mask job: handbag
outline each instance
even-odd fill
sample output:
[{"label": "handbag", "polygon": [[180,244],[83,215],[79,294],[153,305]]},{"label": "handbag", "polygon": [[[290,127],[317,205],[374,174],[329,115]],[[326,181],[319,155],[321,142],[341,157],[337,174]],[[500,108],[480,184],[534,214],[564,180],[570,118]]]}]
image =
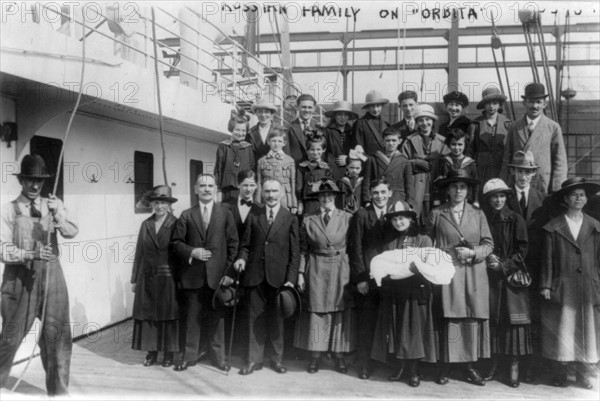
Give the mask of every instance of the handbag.
[{"label": "handbag", "polygon": [[513,287],[529,287],[532,281],[531,277],[527,270],[526,266],[520,254],[516,254],[521,265],[520,269],[510,274],[507,278],[507,284]]}]

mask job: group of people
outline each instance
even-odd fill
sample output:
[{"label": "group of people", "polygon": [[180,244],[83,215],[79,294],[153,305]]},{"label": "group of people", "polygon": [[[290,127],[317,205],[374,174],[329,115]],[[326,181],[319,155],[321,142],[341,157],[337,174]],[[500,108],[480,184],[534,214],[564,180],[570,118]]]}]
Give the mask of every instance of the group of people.
[{"label": "group of people", "polygon": [[[600,185],[576,177],[567,179],[566,155],[560,126],[543,114],[547,95],[542,84],[529,84],[522,98],[527,114],[513,123],[501,113],[507,98],[496,88],[486,88],[477,107],[484,113],[472,122],[462,114],[469,101],[465,93],[452,92],[443,97],[450,121],[440,126],[433,106],[418,103],[417,93],[406,91],[397,96],[403,119],[391,126],[381,115],[387,101],[376,91],[368,92],[360,118],[347,101],[338,102],[325,115],[331,119],[327,126],[317,126],[312,121],[316,100],[306,93],[297,98],[298,118],[285,129],[272,122],[278,108],[264,98],[251,107],[259,122],[249,130],[247,119],[237,114],[230,122],[231,139],[218,145],[214,174],[198,174],[194,189],[199,201],[176,218],[170,211],[175,200],[168,185],[156,186],[149,197],[153,212],[140,228],[131,281],[135,293],[133,349],[147,351],[143,366],[159,364],[183,372],[205,357],[218,369],[230,370],[225,338],[226,321],[242,331],[244,363],[238,373],[248,375],[263,368],[266,353],[272,370],[285,374],[284,349],[305,350],[308,373],[318,373],[325,353],[333,357],[337,372],[348,372],[348,354],[355,352],[358,378],[369,379],[378,360],[392,366],[391,382],[406,378],[412,388],[421,385],[420,362],[437,364],[437,384],[448,384],[452,368],[461,366],[466,381],[481,386],[496,376],[497,368],[507,359],[507,382],[512,388],[534,380],[541,357],[552,361],[553,386],[568,386],[568,372],[575,372],[579,384],[590,389],[600,355],[600,223],[583,211],[588,200],[600,191]],[[2,209],[2,260],[9,268],[3,277],[1,355],[2,380],[6,379],[15,351],[40,307],[23,304],[23,295],[42,285],[43,277],[25,274],[29,265],[60,281],[63,275],[43,262],[57,253],[36,230],[36,246],[16,252],[5,245],[19,243],[34,221],[49,222],[67,238],[78,232],[59,200],[53,197],[40,201],[39,189],[47,175],[40,156],[26,156],[18,176],[24,190],[11,207]],[[408,263],[409,276],[391,273],[376,281],[372,273],[381,255],[400,250],[405,256],[426,248],[436,248],[449,257],[454,273],[448,284],[436,284],[424,272],[432,262],[417,258]],[[41,347],[46,364],[49,386],[57,394],[68,385],[69,347]],[[49,292],[47,314],[58,320],[62,296],[60,292]],[[22,332],[7,334],[6,326],[25,321]],[[230,316],[231,305],[242,313]]]}]

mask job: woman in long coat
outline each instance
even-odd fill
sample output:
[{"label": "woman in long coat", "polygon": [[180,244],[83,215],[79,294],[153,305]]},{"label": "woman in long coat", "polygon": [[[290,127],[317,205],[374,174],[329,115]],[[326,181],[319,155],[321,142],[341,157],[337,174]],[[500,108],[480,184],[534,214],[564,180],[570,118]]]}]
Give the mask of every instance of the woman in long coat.
[{"label": "woman in long coat", "polygon": [[[432,308],[433,298],[433,285],[418,273],[409,278],[397,279],[392,276],[382,279],[381,298],[372,355],[374,359],[386,362],[387,354],[394,354],[397,364],[395,374],[389,377],[389,381],[399,381],[405,369],[409,370],[410,377],[408,383],[412,388],[420,385],[418,366],[420,360],[433,363],[437,361],[437,347]],[[419,234],[415,214],[405,201],[399,201],[391,206],[385,217],[387,222],[384,233],[384,251],[399,249],[432,247],[432,241],[427,235]]]},{"label": "woman in long coat", "polygon": [[555,200],[564,202],[568,208],[565,213],[553,219],[544,226],[545,236],[542,267],[539,287],[543,300],[541,311],[542,335],[542,356],[556,362],[553,384],[560,387],[567,386],[567,375],[564,368],[564,364],[571,363],[576,365],[577,381],[586,388],[592,389],[591,375],[600,358],[600,223],[582,211],[589,196],[600,191],[600,185],[587,182],[582,178],[577,177],[566,180],[553,196]]},{"label": "woman in long coat", "polygon": [[501,354],[511,357],[511,362],[509,374],[509,386],[514,387],[519,387],[519,364],[521,357],[533,355],[533,348],[531,330],[531,310],[529,300],[529,290],[528,285],[516,285],[508,280],[510,276],[520,271],[523,275],[527,268],[523,267],[528,248],[527,226],[522,216],[507,207],[507,199],[515,193],[501,179],[495,178],[485,183],[483,190],[483,201],[482,206],[489,224],[494,243],[494,253],[487,257],[488,275],[490,286],[490,311],[491,345],[493,357],[491,372],[487,375],[486,380],[492,380]]},{"label": "woman in long coat", "polygon": [[475,180],[469,178],[463,170],[451,171],[447,177],[435,182],[439,189],[447,191],[449,201],[431,212],[427,225],[430,237],[434,240],[435,246],[451,254],[456,271],[451,283],[441,286],[440,347],[440,370],[437,382],[446,385],[449,381],[449,363],[466,363],[466,381],[482,386],[486,383],[472,365],[480,358],[490,358],[489,307],[489,287],[485,259],[493,250],[493,241],[484,212],[465,202],[469,187],[479,183]]},{"label": "woman in long coat", "polygon": [[163,185],[154,188],[149,198],[151,202],[154,214],[142,223],[139,234],[136,248],[131,281],[133,290],[135,294],[133,310],[134,326],[132,348],[136,350],[144,350],[148,351],[143,366],[150,366],[157,363],[158,352],[164,352],[163,367],[168,367],[172,365],[173,353],[180,351],[179,336],[178,306],[176,298],[176,287],[172,272],[173,266],[170,257],[171,252],[170,242],[177,220],[169,211],[171,204],[178,200],[172,197],[170,187]]},{"label": "woman in long coat", "polygon": [[304,216],[300,235],[302,256],[298,284],[300,291],[304,293],[304,306],[296,324],[294,346],[311,352],[311,358],[307,371],[312,374],[319,370],[320,356],[322,352],[333,352],[336,358],[336,370],[342,373],[347,373],[347,366],[343,354],[353,351],[356,343],[354,326],[352,316],[354,303],[350,282],[350,271],[346,246],[351,214],[335,208],[335,198],[340,192],[335,183],[328,179],[324,179],[315,185],[315,192],[318,196],[321,207],[317,214]]},{"label": "woman in long coat", "polygon": [[341,101],[334,104],[333,109],[325,112],[325,116],[330,118],[330,123],[324,130],[326,142],[326,149],[324,157],[331,169],[335,180],[340,180],[346,175],[346,166],[348,162],[348,155],[350,150],[354,145],[354,139],[352,135],[353,127],[348,121],[357,119],[358,115],[352,111],[352,103],[345,101]]}]

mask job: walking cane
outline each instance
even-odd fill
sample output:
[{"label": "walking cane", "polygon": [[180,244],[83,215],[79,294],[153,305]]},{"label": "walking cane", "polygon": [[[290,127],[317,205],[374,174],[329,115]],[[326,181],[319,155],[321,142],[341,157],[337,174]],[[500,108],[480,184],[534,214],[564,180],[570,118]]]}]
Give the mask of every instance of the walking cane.
[{"label": "walking cane", "polygon": [[236,272],[235,284],[237,288],[235,294],[234,299],[232,319],[232,323],[230,337],[228,354],[227,359],[227,365],[226,376],[229,372],[231,367],[231,359],[232,347],[234,335],[235,321],[236,317],[237,305],[239,301],[239,284],[240,272]]}]

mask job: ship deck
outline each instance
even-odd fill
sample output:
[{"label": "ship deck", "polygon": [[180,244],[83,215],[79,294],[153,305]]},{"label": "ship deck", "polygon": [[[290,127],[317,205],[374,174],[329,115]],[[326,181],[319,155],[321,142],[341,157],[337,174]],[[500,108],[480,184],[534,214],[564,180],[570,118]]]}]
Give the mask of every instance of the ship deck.
[{"label": "ship deck", "polygon": [[[422,371],[424,377],[419,388],[410,388],[406,382],[392,383],[387,380],[390,370],[382,365],[378,366],[370,380],[359,380],[356,376],[356,369],[351,366],[348,374],[344,375],[333,371],[333,361],[323,360],[319,373],[309,374],[305,371],[306,362],[302,360],[285,361],[289,371],[286,375],[277,374],[267,367],[248,376],[240,376],[237,372],[242,365],[241,357],[233,355],[232,360],[232,369],[228,376],[205,362],[183,372],[176,372],[171,368],[164,368],[159,365],[145,368],[141,363],[145,354],[131,349],[132,322],[129,320],[80,340],[74,343],[70,379],[70,399],[269,399],[470,399],[478,400],[491,399],[590,399],[598,400],[598,382],[592,390],[585,390],[572,381],[569,388],[556,388],[549,385],[550,377],[546,372],[533,384],[522,384],[517,390],[507,386],[502,377],[497,381],[488,382],[485,387],[479,387],[463,382],[459,371],[452,372],[450,384],[443,386],[434,383],[435,369],[424,364]],[[36,357],[32,362],[23,380],[14,393],[4,388],[0,392],[0,399],[46,399],[44,373],[40,358]],[[20,363],[13,367],[8,383],[9,388],[13,386],[26,363]]]}]

